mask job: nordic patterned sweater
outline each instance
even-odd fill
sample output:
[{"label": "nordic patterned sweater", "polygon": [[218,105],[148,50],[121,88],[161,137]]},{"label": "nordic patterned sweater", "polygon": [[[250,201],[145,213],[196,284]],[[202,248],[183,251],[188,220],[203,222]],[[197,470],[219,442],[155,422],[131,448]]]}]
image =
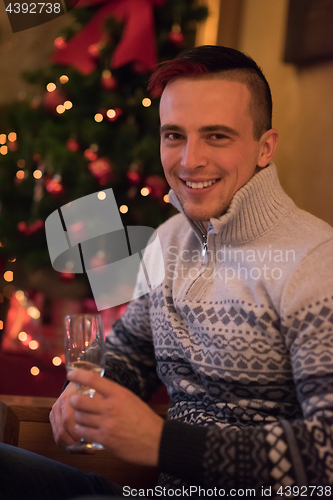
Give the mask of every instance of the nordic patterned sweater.
[{"label": "nordic patterned sweater", "polygon": [[[166,385],[170,398],[170,405],[160,447],[160,486],[195,485],[210,488],[256,488],[258,498],[262,486],[271,487],[272,497],[278,492],[277,498],[291,498],[289,487],[295,485],[301,487],[333,485],[333,230],[329,225],[297,207],[280,186],[275,165],[271,164],[257,174],[236,193],[226,213],[219,218],[211,218],[206,235],[201,224],[190,220],[182,214],[177,214],[159,227],[158,232],[165,259],[165,278],[162,284],[141,298],[132,301],[107,338],[108,358],[107,376],[126,386],[147,400],[161,382]],[[171,190],[169,199],[181,211],[180,203]]]}]

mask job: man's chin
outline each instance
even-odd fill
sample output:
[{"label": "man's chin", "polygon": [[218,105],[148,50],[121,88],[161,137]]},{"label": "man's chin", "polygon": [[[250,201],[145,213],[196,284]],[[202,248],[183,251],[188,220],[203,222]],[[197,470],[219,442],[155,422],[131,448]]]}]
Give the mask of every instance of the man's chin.
[{"label": "man's chin", "polygon": [[220,206],[213,207],[209,210],[205,210],[202,205],[193,206],[192,204],[185,203],[180,199],[179,199],[184,213],[188,218],[194,221],[199,222],[206,222],[213,218],[218,218],[225,213],[227,209],[224,205]]},{"label": "man's chin", "polygon": [[[210,213],[199,214],[190,210],[183,209],[186,216],[193,221],[202,223],[207,227],[209,222],[211,218],[217,218],[221,216],[222,214],[221,215],[217,215],[214,213],[210,214]],[[205,224],[206,222],[207,226]]]},{"label": "man's chin", "polygon": [[184,212],[187,216],[193,220],[201,222],[208,221],[212,218],[218,218],[225,213],[228,207],[223,204],[218,204],[220,205],[205,210],[203,206],[190,206],[185,203],[182,206]]}]

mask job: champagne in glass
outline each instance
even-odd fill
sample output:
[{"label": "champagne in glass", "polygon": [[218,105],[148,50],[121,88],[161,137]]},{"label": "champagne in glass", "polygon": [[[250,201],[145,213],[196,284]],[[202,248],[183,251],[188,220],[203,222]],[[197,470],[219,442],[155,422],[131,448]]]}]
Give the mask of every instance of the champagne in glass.
[{"label": "champagne in glass", "polygon": [[[67,371],[78,369],[90,370],[103,376],[105,365],[104,340],[102,321],[100,314],[83,314],[79,315],[67,315],[65,318],[65,358]],[[81,441],[68,447],[67,450],[71,452],[81,452],[94,449],[97,450],[103,449],[103,446],[97,443],[88,443],[81,438]],[[95,390],[82,384],[75,384],[78,391],[82,394],[86,394],[93,398]]]}]

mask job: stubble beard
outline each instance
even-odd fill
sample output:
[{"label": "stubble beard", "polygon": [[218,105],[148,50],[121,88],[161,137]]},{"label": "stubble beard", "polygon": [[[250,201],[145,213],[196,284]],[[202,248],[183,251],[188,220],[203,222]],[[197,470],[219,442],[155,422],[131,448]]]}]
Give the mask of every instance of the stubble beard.
[{"label": "stubble beard", "polygon": [[[218,218],[225,214],[230,204],[231,203],[224,202],[220,200],[216,207],[213,207],[207,211],[203,206],[203,210],[199,205],[194,209],[191,207],[187,207],[187,204],[181,199],[179,199],[181,205],[184,213],[188,218],[194,221],[201,222],[209,221],[212,218]],[[201,208],[201,213],[199,212]]]}]

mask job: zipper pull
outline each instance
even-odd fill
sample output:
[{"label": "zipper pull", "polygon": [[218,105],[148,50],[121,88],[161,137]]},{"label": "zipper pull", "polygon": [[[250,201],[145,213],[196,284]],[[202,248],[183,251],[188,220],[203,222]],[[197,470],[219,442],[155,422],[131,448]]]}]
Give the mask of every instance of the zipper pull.
[{"label": "zipper pull", "polygon": [[203,264],[207,264],[208,262],[207,243],[207,236],[204,234],[202,235],[203,239],[202,257],[202,262]]}]

